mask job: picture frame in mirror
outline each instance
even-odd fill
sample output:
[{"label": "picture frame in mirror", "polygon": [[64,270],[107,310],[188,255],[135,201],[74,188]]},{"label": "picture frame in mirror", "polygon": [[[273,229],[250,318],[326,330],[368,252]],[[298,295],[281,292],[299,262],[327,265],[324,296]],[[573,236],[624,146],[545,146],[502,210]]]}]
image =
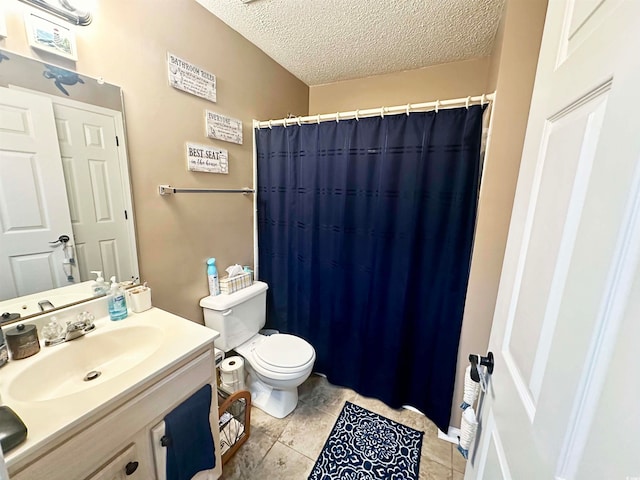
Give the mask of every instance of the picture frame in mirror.
[{"label": "picture frame in mirror", "polygon": [[71,26],[67,26],[41,14],[37,13],[27,13],[25,16],[25,26],[29,45],[33,48],[75,61],[78,61],[77,50],[76,35]]}]

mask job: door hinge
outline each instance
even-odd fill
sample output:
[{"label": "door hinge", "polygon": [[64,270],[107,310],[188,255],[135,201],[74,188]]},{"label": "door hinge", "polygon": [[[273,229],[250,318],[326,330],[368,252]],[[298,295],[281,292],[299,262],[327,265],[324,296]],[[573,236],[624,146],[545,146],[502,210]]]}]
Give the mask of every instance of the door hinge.
[{"label": "door hinge", "polygon": [[118,136],[115,137],[116,141],[116,146],[119,146],[119,141]]},{"label": "door hinge", "polygon": [[128,215],[126,209],[124,212],[125,220],[128,220]]}]

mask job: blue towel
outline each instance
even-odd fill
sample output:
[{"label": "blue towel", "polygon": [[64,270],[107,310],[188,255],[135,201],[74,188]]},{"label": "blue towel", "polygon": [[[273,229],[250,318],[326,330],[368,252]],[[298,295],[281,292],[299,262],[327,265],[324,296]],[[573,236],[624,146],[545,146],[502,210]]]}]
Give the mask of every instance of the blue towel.
[{"label": "blue towel", "polygon": [[215,450],[210,425],[209,418],[212,396],[212,390],[210,385],[205,385],[197,392],[177,407],[165,417],[165,431],[167,447],[167,459],[166,470],[167,480],[190,480],[197,472],[215,468]]}]

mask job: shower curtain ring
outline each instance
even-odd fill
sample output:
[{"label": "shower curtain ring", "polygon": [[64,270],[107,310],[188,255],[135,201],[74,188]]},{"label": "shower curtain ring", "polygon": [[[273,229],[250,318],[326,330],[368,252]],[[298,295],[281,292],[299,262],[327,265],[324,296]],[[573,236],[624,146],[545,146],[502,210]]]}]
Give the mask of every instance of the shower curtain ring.
[{"label": "shower curtain ring", "polygon": [[340,112],[336,112],[336,123],[339,123],[339,118]]},{"label": "shower curtain ring", "polygon": [[409,116],[410,114],[410,104],[408,103],[406,107],[406,115]]},{"label": "shower curtain ring", "polygon": [[471,96],[468,96],[465,103],[466,109],[469,109],[470,99],[471,101]]},{"label": "shower curtain ring", "polygon": [[272,120],[270,120],[269,119],[268,124],[269,129],[272,129]]},{"label": "shower curtain ring", "polygon": [[297,122],[298,126],[301,126],[301,118],[299,115],[297,118]]},{"label": "shower curtain ring", "polygon": [[359,110],[358,108],[355,112],[355,117],[356,121],[359,121]]},{"label": "shower curtain ring", "polygon": [[385,119],[384,118],[384,115],[386,107],[382,107],[381,110],[381,118]]},{"label": "shower curtain ring", "polygon": [[483,93],[481,97],[481,106],[483,106],[485,102],[485,94]]},{"label": "shower curtain ring", "polygon": [[287,128],[287,118],[283,118],[283,124],[284,128]]},{"label": "shower curtain ring", "polygon": [[317,124],[320,124],[320,114],[318,114],[317,117]]},{"label": "shower curtain ring", "polygon": [[440,100],[436,100],[435,109],[435,113],[438,113],[439,109]]}]

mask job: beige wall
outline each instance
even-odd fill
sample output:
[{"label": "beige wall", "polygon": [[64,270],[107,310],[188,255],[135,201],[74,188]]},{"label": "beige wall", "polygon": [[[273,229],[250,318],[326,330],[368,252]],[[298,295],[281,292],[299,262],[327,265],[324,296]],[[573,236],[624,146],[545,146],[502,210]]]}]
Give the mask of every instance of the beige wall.
[{"label": "beige wall", "polygon": [[490,64],[490,57],[476,59],[433,66],[420,69],[338,82],[310,87],[309,100],[309,115],[361,109],[400,105],[443,99],[456,98],[485,93],[486,80]]},{"label": "beige wall", "polygon": [[[207,11],[193,0],[138,0],[134,2],[114,1],[95,2],[97,6],[92,25],[77,28],[79,60],[77,64],[31,50],[27,45],[22,14],[28,7],[17,0],[10,0],[2,4],[7,14],[8,38],[0,41],[0,48],[61,65],[121,86],[123,90],[141,275],[153,288],[153,303],[157,306],[195,321],[203,322],[199,299],[208,294],[205,260],[214,255],[223,269],[232,263],[253,264],[252,198],[237,194],[185,194],[161,198],[157,192],[158,185],[167,183],[183,187],[235,188],[252,185],[252,119],[282,118],[289,112],[305,115],[308,107],[308,87]],[[167,50],[215,74],[218,82],[218,100],[215,104],[168,87],[166,60]],[[187,172],[184,150],[186,141],[213,145],[229,150],[229,175]],[[204,109],[208,109],[242,119],[244,142],[243,146],[207,140],[204,135]]]}]

